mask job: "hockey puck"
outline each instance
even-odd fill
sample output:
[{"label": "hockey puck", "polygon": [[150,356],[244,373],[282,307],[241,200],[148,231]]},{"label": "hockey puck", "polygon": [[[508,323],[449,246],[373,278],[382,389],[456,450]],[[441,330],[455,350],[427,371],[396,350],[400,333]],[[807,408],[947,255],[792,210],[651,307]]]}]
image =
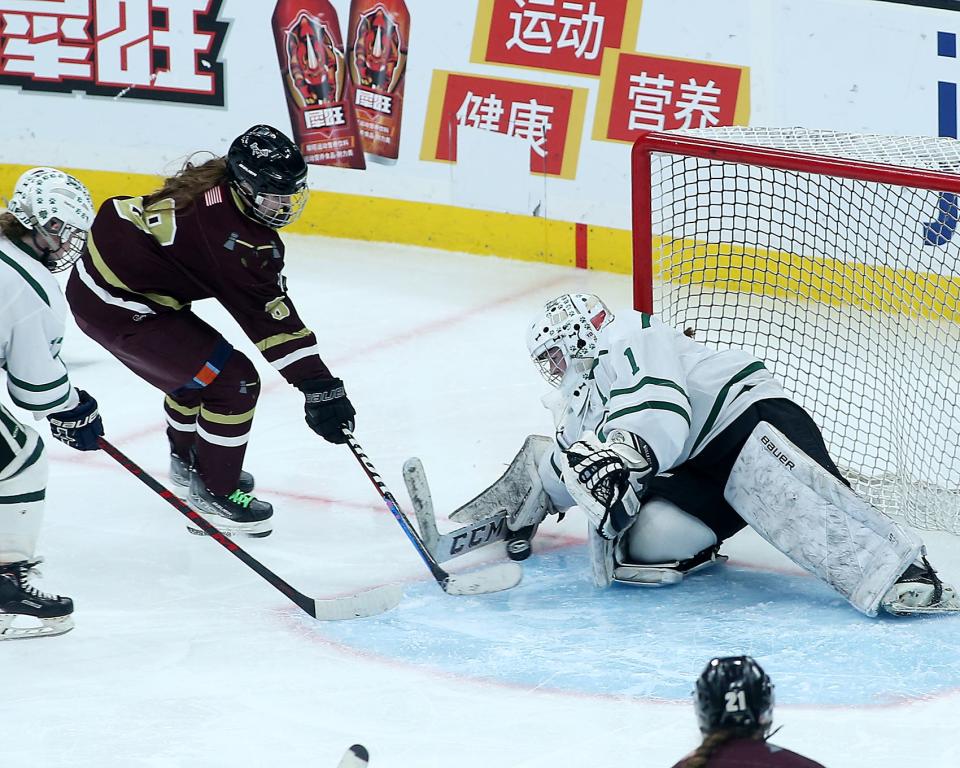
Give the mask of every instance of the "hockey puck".
[{"label": "hockey puck", "polygon": [[522,561],[527,559],[530,555],[532,551],[531,540],[523,538],[511,539],[506,542],[506,552],[509,559],[513,561]]}]

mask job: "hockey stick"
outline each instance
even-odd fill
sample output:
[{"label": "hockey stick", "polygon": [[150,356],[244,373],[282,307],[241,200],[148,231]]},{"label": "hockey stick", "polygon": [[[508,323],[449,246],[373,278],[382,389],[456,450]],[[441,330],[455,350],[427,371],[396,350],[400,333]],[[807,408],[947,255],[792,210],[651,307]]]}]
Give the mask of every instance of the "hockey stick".
[{"label": "hockey stick", "polygon": [[343,431],[348,446],[381,496],[390,511],[439,585],[449,595],[465,595],[495,592],[505,590],[517,585],[522,577],[522,569],[516,563],[503,563],[482,570],[464,574],[452,575],[443,569],[399,507],[395,499],[358,443],[350,430],[344,427]]},{"label": "hockey stick", "polygon": [[369,763],[369,755],[368,751],[363,745],[356,744],[349,747],[336,768],[366,768]]},{"label": "hockey stick", "polygon": [[312,617],[321,620],[335,620],[359,618],[375,615],[395,607],[403,596],[400,585],[386,585],[353,595],[327,599],[314,599],[303,594],[254,558],[141,468],[103,437],[98,437],[98,445],[122,466],[185,516],[209,537],[221,545]]}]

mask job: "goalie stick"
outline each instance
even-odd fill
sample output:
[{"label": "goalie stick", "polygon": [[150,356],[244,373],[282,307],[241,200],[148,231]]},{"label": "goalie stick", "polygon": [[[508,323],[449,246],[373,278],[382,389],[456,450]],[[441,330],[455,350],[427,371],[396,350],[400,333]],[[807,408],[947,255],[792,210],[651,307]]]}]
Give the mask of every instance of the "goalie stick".
[{"label": "goalie stick", "polygon": [[[438,561],[443,562],[510,537],[510,529],[507,521],[522,519],[536,509],[543,494],[534,492],[534,483],[539,487],[539,480],[534,481],[530,473],[534,472],[539,457],[552,446],[552,439],[539,435],[530,435],[499,479],[471,500],[450,513],[449,520],[467,525],[447,533],[439,534],[430,489],[421,460],[415,457],[408,459],[404,466],[404,480],[411,498],[422,536],[432,554]],[[552,507],[541,507],[539,515],[535,515],[537,524],[546,513],[552,512]]]},{"label": "goalie stick", "polygon": [[425,545],[439,562],[444,562],[506,538],[508,530],[506,523],[507,513],[504,509],[485,519],[476,520],[460,528],[442,534],[438,531],[431,493],[422,462],[419,458],[413,457],[405,462],[403,468],[404,478]]},{"label": "goalie stick", "polygon": [[363,745],[355,744],[348,749],[338,764],[337,768],[366,768],[369,763],[369,755],[368,751]]},{"label": "goalie stick", "polygon": [[378,614],[395,607],[403,596],[400,585],[386,585],[352,595],[326,599],[314,599],[300,592],[249,554],[141,468],[103,437],[98,437],[98,445],[112,458],[185,516],[211,539],[217,542],[313,618],[321,620],[340,620],[366,617]]},{"label": "goalie stick", "polygon": [[404,514],[372,463],[354,437],[351,431],[344,426],[343,431],[347,444],[392,514],[439,585],[449,595],[466,595],[487,593],[505,590],[516,586],[522,578],[522,569],[516,563],[504,563],[473,572],[453,575],[443,569]]}]

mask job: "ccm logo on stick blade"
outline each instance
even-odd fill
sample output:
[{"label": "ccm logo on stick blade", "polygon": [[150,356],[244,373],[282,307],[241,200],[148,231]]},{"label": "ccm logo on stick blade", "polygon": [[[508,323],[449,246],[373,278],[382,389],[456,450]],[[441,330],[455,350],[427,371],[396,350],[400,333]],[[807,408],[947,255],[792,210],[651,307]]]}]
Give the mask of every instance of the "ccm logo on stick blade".
[{"label": "ccm logo on stick blade", "polygon": [[449,555],[457,555],[466,550],[470,550],[483,545],[492,540],[503,537],[506,515],[498,520],[480,523],[466,532],[455,537],[451,543]]},{"label": "ccm logo on stick blade", "polygon": [[786,468],[790,469],[795,468],[795,463],[786,456],[781,450],[777,448],[775,444],[765,436],[761,436],[761,441],[766,449],[772,453]]}]

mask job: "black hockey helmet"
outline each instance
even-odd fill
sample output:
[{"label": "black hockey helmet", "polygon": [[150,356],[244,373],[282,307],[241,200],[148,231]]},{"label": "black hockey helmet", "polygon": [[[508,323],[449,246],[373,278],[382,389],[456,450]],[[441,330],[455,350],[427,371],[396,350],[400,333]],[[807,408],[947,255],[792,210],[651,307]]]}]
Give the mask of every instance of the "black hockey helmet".
[{"label": "black hockey helmet", "polygon": [[697,681],[694,693],[695,710],[701,732],[705,734],[720,729],[733,729],[738,731],[767,733],[771,725],[774,701],[774,687],[769,677],[753,658],[747,656],[712,658]]},{"label": "black hockey helmet", "polygon": [[275,230],[294,222],[301,214],[309,194],[307,183],[307,166],[297,145],[277,129],[266,125],[255,125],[232,141],[226,158],[228,179],[242,202],[244,212],[253,219]]}]

